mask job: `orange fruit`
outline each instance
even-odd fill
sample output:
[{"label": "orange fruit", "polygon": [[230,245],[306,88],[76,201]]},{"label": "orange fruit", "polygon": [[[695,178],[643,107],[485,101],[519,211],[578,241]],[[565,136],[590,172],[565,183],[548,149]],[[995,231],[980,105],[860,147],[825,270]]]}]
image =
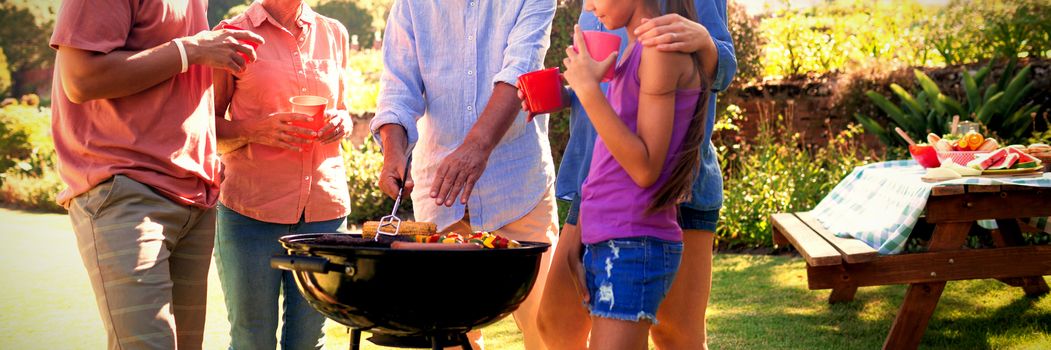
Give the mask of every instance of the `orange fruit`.
[{"label": "orange fruit", "polygon": [[975,150],[979,148],[983,143],[985,138],[981,134],[974,132],[968,132],[962,140],[966,140],[966,145],[969,150]]}]

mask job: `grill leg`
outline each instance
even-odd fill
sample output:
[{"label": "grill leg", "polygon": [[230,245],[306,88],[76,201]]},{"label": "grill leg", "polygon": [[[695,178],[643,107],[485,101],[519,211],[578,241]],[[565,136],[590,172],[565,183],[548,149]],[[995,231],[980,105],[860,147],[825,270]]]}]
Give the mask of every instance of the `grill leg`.
[{"label": "grill leg", "polygon": [[443,348],[441,339],[437,336],[433,336],[431,337],[432,345],[432,350],[442,350]]},{"label": "grill leg", "polygon": [[473,348],[468,337],[466,333],[463,333],[458,335],[459,340],[461,345],[462,350],[472,350]]},{"label": "grill leg", "polygon": [[351,330],[350,341],[350,350],[359,350],[361,341],[361,331],[358,329],[353,329]]}]

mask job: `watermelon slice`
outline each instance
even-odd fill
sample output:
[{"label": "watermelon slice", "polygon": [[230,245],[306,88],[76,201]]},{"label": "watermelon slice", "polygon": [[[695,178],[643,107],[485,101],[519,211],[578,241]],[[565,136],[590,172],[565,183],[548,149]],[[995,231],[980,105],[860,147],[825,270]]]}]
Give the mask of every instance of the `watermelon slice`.
[{"label": "watermelon slice", "polygon": [[1027,162],[1023,163],[1019,162],[1021,163],[1016,163],[1015,168],[1018,169],[1023,169],[1036,168],[1041,166],[1041,164],[1036,162]]},{"label": "watermelon slice", "polygon": [[1019,158],[1018,154],[1009,154],[998,162],[994,164],[987,168],[987,170],[999,170],[1010,169],[1014,164],[1018,162]]},{"label": "watermelon slice", "polygon": [[1002,148],[987,154],[977,156],[975,160],[969,162],[966,166],[981,170],[986,170],[1004,160],[1010,152],[1007,148]]},{"label": "watermelon slice", "polygon": [[1041,165],[1041,160],[1030,155],[1015,148],[1009,148],[1008,150],[1011,154],[1015,154],[1019,156],[1019,160],[1016,166],[1018,168],[1033,168],[1037,167]]}]

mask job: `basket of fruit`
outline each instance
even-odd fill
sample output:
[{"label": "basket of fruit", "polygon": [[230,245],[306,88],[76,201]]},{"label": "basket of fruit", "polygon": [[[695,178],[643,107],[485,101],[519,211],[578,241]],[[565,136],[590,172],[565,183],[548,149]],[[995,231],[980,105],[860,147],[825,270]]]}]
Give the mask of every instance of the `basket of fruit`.
[{"label": "basket of fruit", "polygon": [[981,134],[973,131],[963,135],[945,135],[945,137],[941,137],[934,133],[930,133],[927,138],[929,143],[936,149],[939,161],[950,160],[959,165],[965,165],[974,160],[978,157],[993,151],[1000,147],[999,143],[994,139],[985,137]]}]

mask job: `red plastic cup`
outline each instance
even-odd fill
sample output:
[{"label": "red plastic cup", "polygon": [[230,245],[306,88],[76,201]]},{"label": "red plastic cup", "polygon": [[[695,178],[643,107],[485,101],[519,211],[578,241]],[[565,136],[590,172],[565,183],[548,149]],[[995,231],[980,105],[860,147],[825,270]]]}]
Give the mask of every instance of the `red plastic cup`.
[{"label": "red plastic cup", "polygon": [[[246,30],[234,25],[228,24],[223,24],[219,29],[242,30]],[[239,40],[240,43],[249,45],[254,49],[258,48],[259,44],[255,42],[243,40]],[[245,53],[238,52],[239,55],[244,59],[246,63],[250,62],[248,57]]]},{"label": "red plastic cup", "polygon": [[[590,56],[597,61],[601,61],[607,58],[612,54],[618,52],[620,48],[621,38],[615,34],[598,31],[583,31],[582,34],[588,49]],[[609,69],[603,77],[602,81],[607,82],[613,78],[615,63]]]},{"label": "red plastic cup", "polygon": [[[323,97],[308,95],[293,96],[289,100],[292,105],[292,112],[310,116],[314,119],[309,122],[302,122],[296,121],[291,123],[292,125],[309,129],[316,132],[323,128],[326,123],[324,112],[328,103],[328,99]],[[311,139],[316,139],[316,136],[301,135]],[[309,149],[310,144],[306,144],[303,149]]]},{"label": "red plastic cup", "polygon": [[520,76],[518,81],[519,89],[522,90],[526,98],[526,104],[529,111],[534,114],[539,114],[550,113],[563,108],[561,76],[559,72],[559,68],[555,67],[524,74]]},{"label": "red plastic cup", "polygon": [[909,151],[915,161],[925,168],[935,168],[940,166],[941,162],[939,159],[937,150],[932,145],[909,145]]}]

